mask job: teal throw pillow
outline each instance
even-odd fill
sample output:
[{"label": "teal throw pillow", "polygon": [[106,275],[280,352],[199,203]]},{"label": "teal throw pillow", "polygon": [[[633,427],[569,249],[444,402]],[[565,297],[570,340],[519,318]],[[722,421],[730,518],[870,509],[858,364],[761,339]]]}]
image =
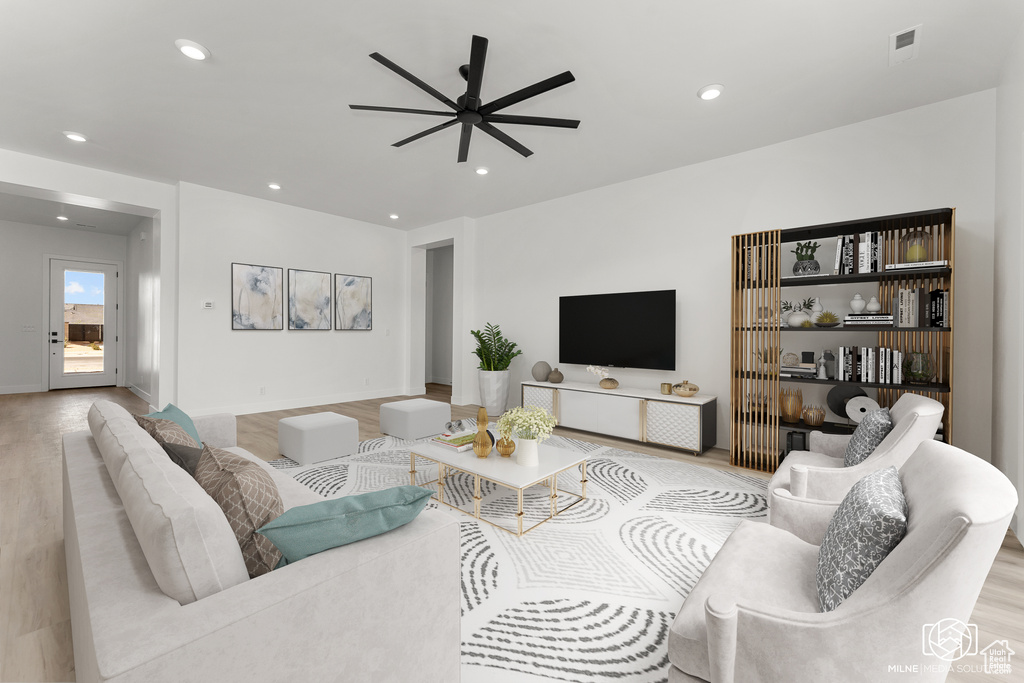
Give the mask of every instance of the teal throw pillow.
[{"label": "teal throw pillow", "polygon": [[144,416],[149,418],[170,420],[183,428],[190,437],[194,439],[196,445],[200,445],[202,441],[196,428],[191,418],[180,409],[173,404],[169,403],[162,411],[151,413]]},{"label": "teal throw pillow", "polygon": [[326,500],[308,505],[291,508],[256,531],[267,537],[283,554],[277,568],[323,551],[385,533],[410,522],[422,511],[433,492],[417,486],[406,485],[358,495]]}]

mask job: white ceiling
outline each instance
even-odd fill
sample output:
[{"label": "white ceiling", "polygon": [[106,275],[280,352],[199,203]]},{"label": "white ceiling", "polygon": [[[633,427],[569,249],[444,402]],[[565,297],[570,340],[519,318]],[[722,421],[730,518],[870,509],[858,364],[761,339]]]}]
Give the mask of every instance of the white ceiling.
[{"label": "white ceiling", "polygon": [[[0,34],[0,148],[168,182],[186,181],[407,230],[458,216],[477,217],[737,152],[993,87],[1007,50],[1024,25],[1022,0],[771,0],[561,0],[522,0],[504,3],[445,0],[294,0],[286,3],[261,0],[55,0],[4,3]],[[482,96],[486,102],[569,68],[577,81],[502,112],[581,119],[579,130],[503,125],[502,129],[536,152],[525,159],[486,135],[475,132],[468,164],[456,164],[457,126],[397,149],[390,144],[443,121],[434,117],[351,111],[348,103],[439,109],[445,107],[367,56],[377,50],[454,99],[466,89],[456,67],[467,62],[472,33],[490,39]],[[921,23],[919,59],[890,68],[887,60],[888,36]],[[173,48],[177,37],[198,41],[213,53],[204,64],[187,60]],[[697,99],[696,90],[713,81],[726,84],[724,96],[710,103]],[[90,137],[85,144],[70,143],[60,133],[72,129]],[[480,164],[492,170],[486,177],[472,172]],[[277,193],[266,188],[271,180],[284,186]]]},{"label": "white ceiling", "polygon": [[[0,192],[0,220],[10,221],[19,223],[80,230],[107,234],[128,235],[145,217],[102,209],[57,202],[19,195]],[[65,216],[68,220],[64,221],[57,220],[59,215]]]}]

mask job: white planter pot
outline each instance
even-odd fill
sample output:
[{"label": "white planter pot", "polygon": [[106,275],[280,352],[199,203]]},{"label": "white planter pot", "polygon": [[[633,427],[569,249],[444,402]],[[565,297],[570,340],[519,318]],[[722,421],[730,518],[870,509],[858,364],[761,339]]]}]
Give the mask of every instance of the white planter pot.
[{"label": "white planter pot", "polygon": [[510,371],[489,371],[479,370],[479,384],[481,405],[486,409],[489,417],[496,419],[504,412],[507,404],[510,388]]},{"label": "white planter pot", "polygon": [[535,467],[539,465],[538,448],[538,441],[534,439],[517,438],[517,444],[515,452],[516,459],[516,463],[521,466],[530,467]]}]

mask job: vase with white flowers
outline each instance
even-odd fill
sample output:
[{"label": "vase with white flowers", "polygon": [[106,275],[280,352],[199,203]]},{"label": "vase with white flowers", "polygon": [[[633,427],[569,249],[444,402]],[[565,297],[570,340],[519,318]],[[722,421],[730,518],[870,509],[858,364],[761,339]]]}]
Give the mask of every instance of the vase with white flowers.
[{"label": "vase with white flowers", "polygon": [[515,451],[517,465],[533,467],[538,466],[538,443],[550,437],[557,420],[543,408],[535,406],[516,407],[503,414],[497,422],[498,431],[505,437],[515,434],[517,445]]},{"label": "vase with white flowers", "polygon": [[617,388],[619,384],[616,379],[609,377],[609,372],[606,368],[591,365],[587,367],[587,371],[599,377],[600,378],[599,387],[606,389],[613,389]]}]

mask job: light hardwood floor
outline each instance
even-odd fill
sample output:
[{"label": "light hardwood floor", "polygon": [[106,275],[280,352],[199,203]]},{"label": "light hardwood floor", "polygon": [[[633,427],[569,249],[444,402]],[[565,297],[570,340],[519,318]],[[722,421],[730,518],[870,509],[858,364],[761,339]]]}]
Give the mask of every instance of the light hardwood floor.
[{"label": "light hardwood floor", "polygon": [[[100,398],[115,401],[135,413],[148,411],[145,403],[125,389],[77,389],[34,394],[0,395],[0,682],[25,681],[74,681],[74,670],[61,519],[61,434],[87,429],[86,414],[91,403]],[[979,672],[955,672],[947,679],[956,683],[1024,681],[1024,550],[1013,534],[1008,534],[985,583],[971,621],[979,626],[981,648],[996,639],[1006,639],[1017,654],[1013,674],[999,677]],[[282,417],[329,410],[359,419],[361,440],[378,436],[378,405],[395,397],[238,416],[239,445],[267,460],[277,458],[277,421]],[[669,449],[558,428],[557,432],[595,442],[717,468],[761,475],[729,466],[727,452],[715,449],[700,458]],[[429,384],[426,398],[450,401],[450,387]],[[452,406],[453,418],[476,417],[477,406]],[[981,657],[972,657],[960,662],[981,665]]]}]

